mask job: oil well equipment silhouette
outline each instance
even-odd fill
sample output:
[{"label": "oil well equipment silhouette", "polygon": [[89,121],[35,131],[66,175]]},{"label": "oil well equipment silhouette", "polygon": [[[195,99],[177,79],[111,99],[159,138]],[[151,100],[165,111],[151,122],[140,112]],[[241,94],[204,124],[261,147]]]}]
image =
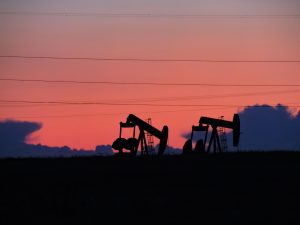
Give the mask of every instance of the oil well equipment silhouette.
[{"label": "oil well equipment silhouette", "polygon": [[[239,143],[240,135],[240,119],[238,114],[234,114],[232,121],[223,120],[223,117],[218,119],[207,117],[201,117],[199,121],[199,125],[195,126],[192,126],[191,138],[184,143],[183,150],[183,154],[188,154],[193,152],[198,153],[196,152],[203,153],[209,153],[213,146],[213,152],[216,153],[220,152],[220,153],[225,151],[227,147],[227,142],[224,149],[220,146],[222,141],[224,144],[224,139],[220,141],[219,135],[226,135],[223,128],[232,129],[233,139],[233,146],[237,147]],[[194,132],[205,132],[204,140],[200,138],[196,143],[195,149],[192,147]],[[207,146],[207,141],[210,126],[212,129],[209,142]]]},{"label": "oil well equipment silhouette", "polygon": [[[159,138],[159,145],[157,153],[158,156],[162,156],[167,148],[168,138],[168,126],[164,126],[160,131],[152,125],[149,119],[145,121],[132,114],[130,114],[127,118],[126,122],[120,122],[120,130],[119,137],[112,143],[112,148],[118,151],[117,155],[123,155],[128,154],[136,156],[140,148],[140,155],[149,155],[153,145],[153,137]],[[238,114],[234,114],[232,121],[226,121],[221,117],[217,119],[208,117],[201,117],[197,126],[192,126],[191,138],[186,141],[183,147],[183,154],[198,153],[210,153],[213,148],[213,153],[218,153],[225,152],[227,148],[226,134],[224,128],[231,129],[233,134],[233,146],[238,147],[240,136],[240,119]],[[199,139],[196,143],[194,150],[193,147],[193,140],[195,132],[204,132],[205,136],[204,139]],[[122,137],[122,132],[124,128],[130,128],[133,130],[132,137],[126,139]],[[136,137],[136,128],[140,129],[137,139]],[[208,137],[210,135],[209,141],[207,144]]]},{"label": "oil well equipment silhouette", "polygon": [[[132,114],[127,117],[126,123],[120,122],[120,132],[119,137],[113,143],[111,147],[119,151],[118,154],[122,155],[127,153],[123,151],[125,150],[129,151],[129,155],[130,154],[135,156],[140,148],[141,155],[149,155],[150,147],[148,142],[147,144],[146,134],[147,136],[151,135],[159,139],[158,155],[160,156],[163,155],[165,150],[167,146],[168,138],[168,127],[165,125],[161,131],[154,127],[149,123],[143,120]],[[123,128],[133,128],[133,133],[132,137],[128,138],[129,139],[122,138],[122,132]],[[140,128],[139,129],[139,134],[137,139],[136,137],[136,127]]]}]

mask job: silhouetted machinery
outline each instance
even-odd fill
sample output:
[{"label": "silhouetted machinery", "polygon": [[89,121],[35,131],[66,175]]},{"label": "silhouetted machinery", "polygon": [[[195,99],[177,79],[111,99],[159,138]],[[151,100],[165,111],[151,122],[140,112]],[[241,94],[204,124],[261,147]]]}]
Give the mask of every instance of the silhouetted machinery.
[{"label": "silhouetted machinery", "polygon": [[[240,134],[240,121],[239,116],[238,114],[234,114],[233,121],[227,121],[225,120],[206,117],[201,117],[198,126],[192,126],[192,128],[191,139],[187,140],[184,145],[183,148],[183,154],[188,154],[193,152],[193,148],[192,145],[194,133],[196,131],[200,131],[205,132],[205,136],[204,140],[202,139],[198,140],[195,147],[194,152],[205,153],[205,152],[209,153],[211,149],[212,145],[213,145],[214,150],[215,154],[217,152],[222,152],[219,135],[218,132],[218,127],[228,128],[233,130],[233,146],[238,146],[239,142]],[[212,129],[212,130],[207,150],[205,150],[207,139],[209,128],[211,125]]]},{"label": "silhouetted machinery", "polygon": [[[140,145],[141,155],[149,155],[149,151],[146,138],[145,133],[146,132],[152,135],[160,140],[158,151],[159,156],[163,155],[165,150],[167,146],[168,136],[168,127],[166,126],[163,127],[162,131],[161,131],[144,121],[132,114],[127,117],[126,123],[120,122],[120,133],[119,138],[114,141],[111,147],[119,151],[119,154],[124,154],[124,149],[130,151],[131,155],[136,155]],[[133,137],[126,139],[122,137],[122,128],[133,128]],[[138,127],[140,132],[138,138],[135,138],[136,132],[136,127]]]}]

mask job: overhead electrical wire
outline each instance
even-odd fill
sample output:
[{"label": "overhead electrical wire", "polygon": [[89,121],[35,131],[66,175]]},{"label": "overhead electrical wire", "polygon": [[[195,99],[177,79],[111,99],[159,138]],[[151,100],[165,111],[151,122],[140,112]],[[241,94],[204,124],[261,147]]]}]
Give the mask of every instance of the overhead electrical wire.
[{"label": "overhead electrical wire", "polygon": [[[144,98],[122,99],[112,99],[100,100],[98,101],[105,102],[137,102],[146,102],[175,101],[191,101],[201,99],[215,99],[222,98],[243,97],[253,96],[270,95],[278,95],[283,94],[298,93],[300,92],[299,88],[295,90],[290,90],[274,91],[262,92],[240,93],[227,94],[219,95],[214,95],[192,96],[182,96],[166,97],[148,98]],[[62,104],[41,104],[11,103],[0,103],[0,107],[31,107],[52,106],[59,106]]]},{"label": "overhead electrical wire", "polygon": [[[100,102],[92,102],[66,101],[40,101],[20,100],[0,100],[0,103],[11,103],[40,104],[53,104],[72,105],[99,105],[118,106],[159,106],[157,107],[172,106],[182,107],[191,106],[219,106],[223,107],[224,106],[229,106],[227,105],[220,105],[192,104],[186,105],[188,104],[158,104],[138,103],[120,103]],[[239,106],[233,105],[231,106],[236,107],[238,107]]]},{"label": "overhead electrical wire", "polygon": [[25,82],[32,82],[53,83],[63,83],[84,84],[97,84],[118,85],[141,85],[162,86],[202,86],[223,87],[300,87],[300,84],[240,84],[232,83],[228,84],[216,83],[183,83],[151,82],[130,82],[108,81],[94,81],[72,80],[59,80],[37,79],[30,79],[8,78],[0,78],[0,81],[4,81]]},{"label": "overhead electrical wire", "polygon": [[[108,116],[127,115],[130,113],[126,112],[121,112],[119,113],[104,113],[84,114],[79,114],[59,115],[48,115],[26,116],[28,115],[23,116],[17,115],[19,116],[15,116],[12,118],[37,118],[35,119],[42,118],[65,118],[84,117],[89,117]],[[153,111],[149,111],[135,112],[135,114],[149,114],[164,113],[168,113],[173,112],[171,113],[188,112],[198,112],[203,110],[207,111],[208,110],[216,110],[221,109],[228,108],[228,106],[225,106],[221,107],[213,107],[202,109],[193,109],[177,110],[173,110]],[[261,105],[259,106],[255,105],[250,107],[280,107],[281,105],[272,106],[268,105]],[[0,116],[0,119],[6,119],[8,118],[4,116]],[[281,107],[288,107],[285,105]]]},{"label": "overhead electrical wire", "polygon": [[[20,100],[2,100],[4,99],[0,100],[0,103],[14,103],[43,104],[52,104],[73,105],[97,105],[118,106],[139,106],[168,107],[212,107],[247,107],[250,105],[246,105],[226,104],[158,104],[138,103],[119,103],[99,102],[82,102],[76,101],[78,102],[72,101],[40,101]],[[268,107],[266,106],[276,107],[277,105],[276,106],[270,105],[254,105],[254,107]],[[287,107],[300,107],[299,105],[287,105]]]},{"label": "overhead electrical wire", "polygon": [[229,60],[207,59],[181,59],[159,58],[110,58],[102,57],[104,58],[92,57],[70,57],[48,56],[38,56],[18,55],[0,55],[0,58],[7,58],[28,59],[34,59],[55,60],[75,60],[96,61],[123,61],[144,62],[174,62],[207,63],[300,63],[300,60],[291,60],[293,59],[285,60]]},{"label": "overhead electrical wire", "polygon": [[0,11],[0,15],[10,15],[33,16],[54,16],[89,17],[124,17],[155,18],[175,18],[186,19],[190,18],[201,19],[213,18],[242,19],[296,19],[300,18],[300,14],[205,14],[183,13],[164,13],[142,12],[139,13],[135,12],[94,12],[58,11]]},{"label": "overhead electrical wire", "polygon": [[[65,118],[82,117],[86,117],[109,116],[126,115],[131,114],[128,112],[122,112],[118,113],[103,113],[85,114],[78,114],[60,115],[51,115],[33,116],[14,116],[14,118]],[[168,113],[173,112],[171,113],[186,112],[195,112],[203,110],[216,110],[226,108],[228,107],[215,107],[213,108],[197,109],[179,110],[171,110],[149,111],[135,112],[135,114],[151,114],[164,113]],[[2,118],[6,118],[4,117],[2,116]],[[0,117],[1,119],[1,115]]]},{"label": "overhead electrical wire", "polygon": [[242,97],[258,96],[265,95],[274,95],[285,94],[296,93],[300,93],[300,90],[298,89],[294,90],[289,90],[275,91],[261,92],[235,93],[231,94],[213,95],[193,96],[187,96],[167,97],[143,99],[135,99],[129,100],[127,101],[136,102],[140,101],[149,102],[168,101],[185,101],[203,99],[214,99],[223,98]]}]

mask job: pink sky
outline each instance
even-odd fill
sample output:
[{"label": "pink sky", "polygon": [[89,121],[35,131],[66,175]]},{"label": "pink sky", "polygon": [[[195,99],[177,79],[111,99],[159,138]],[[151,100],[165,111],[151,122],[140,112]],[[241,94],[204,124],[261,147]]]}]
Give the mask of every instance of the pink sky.
[{"label": "pink sky", "polygon": [[[300,41],[299,17],[295,19],[212,19],[144,18],[78,17],[46,16],[23,16],[1,15],[0,26],[0,55],[58,56],[63,57],[146,58],[245,60],[300,60]],[[148,82],[247,84],[251,83],[266,84],[300,84],[300,63],[194,63],[172,62],[111,62],[89,61],[62,61],[27,59],[10,59],[0,58],[0,78],[85,80]],[[32,137],[32,142],[55,146],[67,145],[77,148],[93,148],[99,144],[111,144],[118,134],[119,122],[126,120],[127,113],[133,113],[145,118],[152,117],[154,125],[161,129],[166,123],[170,129],[170,145],[181,147],[184,141],[180,136],[184,132],[189,131],[192,125],[197,123],[201,115],[216,117],[223,115],[228,119],[232,119],[232,114],[242,109],[234,108],[170,107],[104,106],[77,106],[7,107],[1,106],[0,117],[43,122],[43,128]],[[50,101],[123,101],[130,99],[141,99],[171,97],[198,96],[218,95],[218,98],[205,98],[193,100],[162,102],[156,103],[177,104],[227,104],[234,105],[273,104],[280,103],[290,105],[300,105],[300,92],[280,94],[222,98],[221,95],[288,90],[298,89],[289,87],[247,88],[236,87],[232,88],[135,86],[86,85],[64,84],[20,83],[0,81],[0,99],[17,100]],[[204,4],[186,1],[184,8],[179,0],[168,10],[166,2],[151,4],[147,3],[129,6],[116,1],[102,5],[93,1],[84,8],[78,0],[71,4],[64,1],[60,4],[55,1],[50,5],[38,5],[30,4],[22,6],[14,1],[3,1],[0,11],[59,11],[68,10],[90,12],[129,12],[146,12],[173,13],[182,13],[216,14],[294,14],[299,12],[299,5],[293,1],[280,2],[274,1],[258,6],[242,1],[237,5],[230,1],[231,5],[225,4],[223,8],[206,0]],[[173,111],[158,113],[158,111]]]}]

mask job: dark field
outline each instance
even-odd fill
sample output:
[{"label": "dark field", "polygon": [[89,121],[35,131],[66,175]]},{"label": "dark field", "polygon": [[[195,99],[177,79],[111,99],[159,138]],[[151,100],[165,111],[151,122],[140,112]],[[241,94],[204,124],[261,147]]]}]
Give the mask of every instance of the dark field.
[{"label": "dark field", "polygon": [[0,159],[0,176],[1,180],[0,191],[0,224],[107,224],[248,224],[299,224],[300,210],[300,153],[292,152],[275,152],[273,153],[240,153],[204,156],[199,157],[168,156],[161,158],[118,158],[114,157],[104,158],[99,157],[59,159]]}]

